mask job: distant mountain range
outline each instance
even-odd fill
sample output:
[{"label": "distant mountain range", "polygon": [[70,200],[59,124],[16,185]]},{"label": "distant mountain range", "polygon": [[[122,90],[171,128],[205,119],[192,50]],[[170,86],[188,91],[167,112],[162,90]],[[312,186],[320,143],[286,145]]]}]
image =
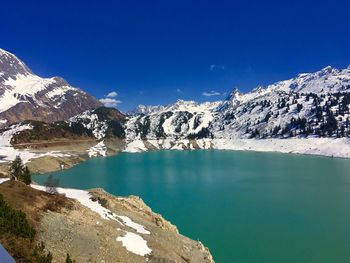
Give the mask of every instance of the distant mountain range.
[{"label": "distant mountain range", "polygon": [[169,138],[184,138],[188,139],[195,138],[245,138],[288,137],[301,135],[330,136],[343,137],[349,135],[350,68],[342,70],[327,67],[317,72],[301,74],[292,79],[281,81],[266,87],[259,87],[248,93],[242,93],[235,88],[226,100],[212,103],[204,103],[200,104],[190,101],[179,101],[172,105],[165,106],[139,107],[135,110],[138,114],[130,119],[126,125],[126,134],[129,141],[137,138],[146,139]]},{"label": "distant mountain range", "polygon": [[0,101],[0,118],[4,121],[12,122],[31,119],[49,122],[60,120],[64,120],[71,131],[101,139],[108,137],[119,137],[127,141],[168,139],[172,140],[189,139],[282,138],[299,136],[330,137],[345,137],[350,136],[349,106],[350,102],[350,68],[340,70],[328,67],[314,73],[305,73],[288,80],[278,82],[266,87],[259,87],[248,93],[242,93],[236,89],[223,101],[201,103],[180,100],[173,104],[157,106],[149,106],[141,105],[128,114],[124,114],[114,109],[100,108],[101,104],[94,98],[80,90],[72,87],[61,78],[43,79],[33,74],[25,65],[13,55],[5,51],[0,50],[0,86],[1,90]]},{"label": "distant mountain range", "polygon": [[4,50],[0,49],[0,122],[2,125],[30,119],[48,122],[61,120],[65,120],[86,110],[103,106],[98,100],[88,94],[77,88],[73,87],[62,78],[60,77],[46,78],[42,78],[36,75],[19,59],[14,55]]}]

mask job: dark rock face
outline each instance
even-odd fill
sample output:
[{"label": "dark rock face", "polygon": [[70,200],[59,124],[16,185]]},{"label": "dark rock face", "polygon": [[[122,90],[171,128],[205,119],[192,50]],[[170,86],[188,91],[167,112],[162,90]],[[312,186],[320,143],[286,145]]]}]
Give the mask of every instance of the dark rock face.
[{"label": "dark rock face", "polygon": [[14,55],[1,49],[0,50],[0,119],[3,125],[7,120],[6,125],[16,122],[26,120],[34,120],[48,122],[64,120],[88,110],[97,108],[103,105],[98,100],[81,90],[73,87],[62,78],[58,77],[50,78],[41,78],[33,73],[25,64]]}]

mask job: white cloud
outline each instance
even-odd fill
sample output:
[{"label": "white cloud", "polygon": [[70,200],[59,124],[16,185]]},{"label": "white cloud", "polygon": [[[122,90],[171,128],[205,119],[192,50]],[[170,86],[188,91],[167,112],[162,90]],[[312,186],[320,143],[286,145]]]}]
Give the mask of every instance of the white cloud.
[{"label": "white cloud", "polygon": [[113,98],[118,96],[118,93],[114,91],[111,92],[106,95],[107,98]]},{"label": "white cloud", "polygon": [[208,97],[214,96],[218,96],[223,95],[219,92],[217,92],[212,90],[212,91],[207,92],[203,92],[202,95]]},{"label": "white cloud", "polygon": [[105,105],[107,107],[115,107],[119,104],[123,102],[115,98],[119,95],[118,94],[116,91],[111,91],[113,92],[109,92],[107,95],[103,96],[105,97],[98,100]]},{"label": "white cloud", "polygon": [[182,90],[178,88],[176,90],[177,93],[182,93]]},{"label": "white cloud", "polygon": [[214,64],[210,65],[210,71],[219,70],[224,70],[227,68],[223,65],[219,65]]},{"label": "white cloud", "polygon": [[123,102],[122,101],[112,98],[101,98],[103,99],[98,100],[102,103],[107,107],[115,107],[119,104]]}]

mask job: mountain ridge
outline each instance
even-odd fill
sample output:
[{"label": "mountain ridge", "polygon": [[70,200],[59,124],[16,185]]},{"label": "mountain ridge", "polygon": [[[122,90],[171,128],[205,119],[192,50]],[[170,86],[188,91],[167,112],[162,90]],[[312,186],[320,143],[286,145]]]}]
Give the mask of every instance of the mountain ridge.
[{"label": "mountain ridge", "polygon": [[[125,150],[129,149],[127,145],[134,144],[141,149],[166,148],[164,149],[184,147],[184,140],[193,140],[192,148],[207,148],[213,145],[213,140],[269,139],[304,138],[308,137],[317,138],[323,137],[338,138],[345,138],[350,137],[350,67],[343,69],[338,69],[328,66],[320,70],[312,73],[302,73],[292,78],[276,82],[266,86],[259,86],[248,93],[243,93],[236,88],[222,101],[200,103],[193,101],[178,100],[173,104],[153,106],[140,105],[133,111],[128,114],[124,114],[115,109],[107,108],[88,109],[63,119],[63,123],[59,122],[51,125],[37,124],[31,124],[32,131],[18,131],[19,134],[14,134],[16,141],[30,144],[31,140],[25,141],[24,138],[38,139],[36,131],[40,131],[47,138],[51,138],[50,129],[57,129],[56,135],[63,134],[70,138],[84,136],[99,141],[98,148],[105,152],[105,146],[103,140],[115,137],[126,143]],[[14,69],[23,72],[15,78],[8,77],[5,81],[21,81],[21,78],[37,78],[29,72],[22,73],[27,70],[24,63],[18,62],[18,66],[13,64],[7,74]],[[60,88],[66,87],[74,90],[63,79],[52,78],[48,80],[61,83]],[[62,90],[58,89],[47,91],[46,96],[52,92],[53,96]],[[149,142],[157,141],[156,145]],[[161,147],[158,141],[163,141]],[[139,141],[146,141],[140,145]],[[43,87],[39,85],[38,89]]]},{"label": "mountain ridge", "polygon": [[[350,68],[342,69],[336,69],[329,66],[313,73],[302,73],[293,78],[274,83],[265,87],[260,86],[250,92],[244,93],[235,88],[225,100],[213,103],[216,107],[206,108],[210,103],[200,103],[181,101],[165,106],[152,106],[152,113],[145,113],[134,116],[127,124],[127,138],[131,141],[137,138],[146,139],[169,138],[194,138],[203,137],[210,138],[259,137],[264,138],[274,136],[286,137],[300,135],[335,136],[343,137],[349,133],[349,113]],[[330,122],[337,122],[332,127],[328,127]],[[202,124],[201,130],[194,129]]]},{"label": "mountain ridge", "polygon": [[62,78],[57,76],[50,78],[42,78],[32,72],[27,65],[13,54],[0,48],[0,123],[4,124],[8,124],[29,119],[48,122],[64,120],[74,116],[86,110],[96,108],[103,105],[98,100],[81,90],[70,85],[67,81]]}]

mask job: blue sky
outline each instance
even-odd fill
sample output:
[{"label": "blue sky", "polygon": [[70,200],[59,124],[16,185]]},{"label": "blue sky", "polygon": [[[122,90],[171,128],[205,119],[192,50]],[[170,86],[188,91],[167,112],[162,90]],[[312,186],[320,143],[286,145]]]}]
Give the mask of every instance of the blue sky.
[{"label": "blue sky", "polygon": [[238,87],[243,91],[248,91],[257,86],[292,77],[298,73],[316,71],[328,65],[340,68],[347,67],[350,63],[350,1],[219,1],[191,1],[173,0],[159,1],[62,1],[3,1],[1,5],[0,26],[1,26],[0,47],[15,53],[29,65],[34,72],[42,76],[60,75],[69,81],[72,85],[80,87],[98,98],[102,98],[111,92],[118,92],[113,98],[122,101],[117,107],[123,110],[129,110],[139,103],[148,104],[164,104],[173,102],[177,99],[191,99],[199,101],[221,99],[234,87]]}]

